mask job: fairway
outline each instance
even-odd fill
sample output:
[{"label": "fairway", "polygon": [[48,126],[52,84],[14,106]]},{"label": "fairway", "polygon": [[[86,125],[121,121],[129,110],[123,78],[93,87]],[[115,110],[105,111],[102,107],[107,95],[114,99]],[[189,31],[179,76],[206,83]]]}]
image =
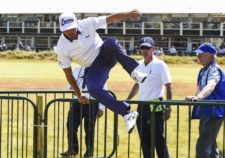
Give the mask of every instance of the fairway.
[{"label": "fairway", "polygon": [[[66,89],[67,85],[63,72],[56,62],[50,61],[26,61],[12,60],[8,61],[4,60],[5,61],[0,61],[0,90],[27,89]],[[196,64],[189,64],[177,65],[171,64],[173,65],[169,65],[173,82],[173,98],[176,99],[183,100],[185,95],[194,95],[196,88],[196,80],[198,72],[201,66]],[[129,91],[134,83],[130,78],[128,74],[123,70],[121,66],[117,64],[117,66],[113,68],[108,81],[108,85],[109,89],[115,93],[119,99],[124,99],[128,96]],[[181,107],[179,115],[180,115],[179,134],[179,158],[187,158],[188,122],[188,107]],[[177,123],[177,107],[173,107],[172,118],[168,121],[167,128],[167,133],[168,137],[167,139],[171,157],[175,157],[176,145],[176,133]],[[122,117],[119,117],[119,128],[120,144],[118,150],[118,157],[121,158],[127,157],[127,149],[128,151],[127,142],[127,134]],[[131,150],[130,157],[135,158],[135,155],[139,155],[139,147],[140,149],[139,139],[136,127],[134,132],[131,136]],[[191,157],[193,157],[195,149],[194,149],[196,140],[198,135],[198,121],[192,121],[191,142]],[[113,115],[110,111],[108,121],[109,127],[108,129],[109,133],[112,133],[112,119]],[[52,144],[53,133],[49,131],[49,136],[48,134],[50,144]],[[103,119],[100,119],[100,129],[103,129],[104,121]],[[107,138],[109,145],[112,140],[111,134]],[[53,126],[49,127],[50,131],[54,131]],[[222,130],[221,129],[220,135],[220,139],[222,139]],[[132,105],[132,109],[136,109],[136,105]],[[52,120],[52,116],[50,113],[50,123]],[[50,145],[49,149],[51,154],[52,150]],[[219,146],[222,146],[221,141],[219,141]],[[6,113],[3,118],[3,122],[6,117]],[[66,118],[67,112],[65,112],[65,120]],[[63,143],[68,143],[65,139]],[[101,147],[99,152],[102,153]],[[102,130],[99,134],[103,134]],[[111,145],[108,150],[111,150]],[[223,71],[225,67],[223,65]],[[101,143],[100,147],[103,145]],[[69,109],[67,108],[65,111]]]},{"label": "fairway", "polygon": [[[0,62],[0,73],[1,71],[0,79],[1,77],[0,84],[0,90],[19,89],[64,89],[67,85],[64,74],[60,67],[58,66],[57,62],[51,61],[26,61],[12,60],[8,61],[4,60]],[[200,67],[199,65],[190,65],[169,65],[172,77],[173,83],[173,88],[174,92],[173,94],[175,98],[179,98],[186,95],[182,93],[189,92],[194,93],[196,77]],[[111,71],[110,76],[108,82],[109,88],[113,91],[117,93],[121,93],[122,94],[117,96],[120,98],[126,96],[128,92],[134,83],[127,73],[126,73],[118,63]]]}]

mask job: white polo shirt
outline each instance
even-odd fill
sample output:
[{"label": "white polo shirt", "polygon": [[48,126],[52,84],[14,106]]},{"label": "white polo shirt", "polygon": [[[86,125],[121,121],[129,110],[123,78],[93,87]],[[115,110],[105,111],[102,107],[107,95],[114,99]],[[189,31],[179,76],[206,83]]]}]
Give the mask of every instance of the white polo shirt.
[{"label": "white polo shirt", "polygon": [[152,62],[147,65],[145,65],[144,60],[140,60],[139,62],[140,66],[137,67],[138,71],[148,74],[147,78],[146,79],[143,83],[139,83],[139,89],[138,94],[139,100],[144,100],[142,101],[154,99],[158,98],[163,97],[164,91],[164,84],[171,83],[171,78],[170,73],[168,67],[165,62],[161,60],[154,56]]},{"label": "white polo shirt", "polygon": [[62,33],[61,35],[56,46],[55,51],[57,53],[58,57],[58,62],[61,68],[69,68],[71,65],[71,61],[75,61],[78,64],[85,68],[90,66],[99,54],[100,52],[100,47],[102,46],[103,42],[96,30],[100,28],[105,28],[107,24],[106,21],[106,16],[101,16],[99,17],[92,17],[81,20],[78,20],[78,38],[77,40],[69,41]]},{"label": "white polo shirt", "polygon": [[[73,70],[73,75],[75,79],[77,84],[81,91],[88,91],[86,84],[84,88],[82,87],[84,78],[84,68],[83,68],[80,66],[76,66]],[[105,107],[104,105],[100,103],[99,105],[99,109],[103,111],[104,111]],[[91,99],[92,98],[88,92],[83,94],[83,95],[89,99]],[[105,83],[104,88],[106,90],[108,90],[107,86]],[[71,89],[70,85],[68,89]],[[77,98],[75,95],[74,98]]]}]

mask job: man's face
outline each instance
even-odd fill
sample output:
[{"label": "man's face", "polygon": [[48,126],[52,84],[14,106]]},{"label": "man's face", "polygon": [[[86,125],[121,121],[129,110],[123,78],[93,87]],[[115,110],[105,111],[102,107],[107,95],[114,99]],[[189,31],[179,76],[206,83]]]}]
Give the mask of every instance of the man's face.
[{"label": "man's face", "polygon": [[213,59],[212,54],[207,52],[208,53],[199,54],[198,57],[198,63],[204,66],[207,66],[212,60]]},{"label": "man's face", "polygon": [[144,58],[145,59],[149,58],[150,56],[151,58],[154,52],[154,47],[141,46],[140,49],[142,54]]},{"label": "man's face", "polygon": [[76,28],[72,28],[74,29],[71,29],[64,31],[64,33],[68,38],[73,39],[76,37]]}]

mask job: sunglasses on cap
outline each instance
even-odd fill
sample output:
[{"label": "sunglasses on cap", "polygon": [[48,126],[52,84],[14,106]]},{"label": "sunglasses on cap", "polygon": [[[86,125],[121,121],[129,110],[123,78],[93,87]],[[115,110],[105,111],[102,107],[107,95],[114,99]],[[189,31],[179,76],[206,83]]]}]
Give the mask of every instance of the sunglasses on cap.
[{"label": "sunglasses on cap", "polygon": [[152,48],[152,47],[145,46],[141,46],[140,49],[143,50],[148,50]]}]

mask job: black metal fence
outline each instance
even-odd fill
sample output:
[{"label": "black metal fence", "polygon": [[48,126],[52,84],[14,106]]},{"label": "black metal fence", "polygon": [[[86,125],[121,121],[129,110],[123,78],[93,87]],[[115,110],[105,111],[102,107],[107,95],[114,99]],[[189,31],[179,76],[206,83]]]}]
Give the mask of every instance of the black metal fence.
[{"label": "black metal fence", "polygon": [[[72,98],[74,93],[71,91],[0,91],[0,158],[11,157],[60,157],[60,153],[66,151],[68,147],[66,123],[68,112],[73,102],[77,102],[77,100]],[[152,101],[145,102],[141,101],[125,101],[130,104],[131,104],[132,110],[137,110],[137,104],[153,104],[154,106],[163,105],[171,105],[173,110],[172,113],[172,117],[164,123],[165,131],[165,139],[169,149],[170,157],[177,158],[193,158],[195,155],[195,146],[198,135],[198,121],[192,120],[191,117],[191,110],[193,105],[204,106],[217,104],[225,106],[225,101],[195,102],[175,101],[177,100],[160,102]],[[94,157],[143,157],[139,137],[136,128],[134,130],[131,135],[127,134],[123,119],[112,112],[106,109],[103,118],[96,120],[94,135]],[[79,139],[79,157],[82,157],[86,149],[85,145],[85,135],[83,126],[81,122],[78,134]],[[225,127],[223,126],[220,131],[218,138],[218,145],[221,157],[225,157]],[[38,124],[40,114],[38,111],[38,101],[36,104],[36,97],[41,95],[43,102],[43,117]],[[157,157],[154,148],[156,141],[154,128],[151,128],[151,140],[152,148],[150,149],[153,157]],[[152,127],[157,123],[153,112],[151,116],[151,121]],[[95,107],[97,104],[94,100],[89,100]],[[43,143],[38,141],[43,138]],[[82,115],[81,113],[81,120],[82,123]]]},{"label": "black metal fence", "polygon": [[29,99],[24,97],[10,96],[0,96],[0,158],[17,157],[27,157],[31,156],[36,157],[37,155],[37,119],[37,109],[35,103],[30,100]]}]

